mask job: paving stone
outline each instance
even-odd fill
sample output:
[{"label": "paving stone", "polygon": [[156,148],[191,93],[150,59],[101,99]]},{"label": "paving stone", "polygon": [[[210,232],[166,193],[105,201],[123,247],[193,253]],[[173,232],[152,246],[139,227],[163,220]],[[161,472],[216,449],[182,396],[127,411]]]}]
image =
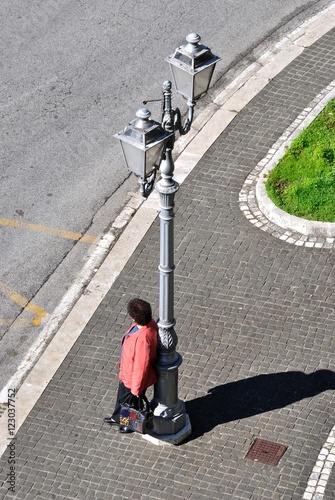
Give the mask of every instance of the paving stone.
[{"label": "paving stone", "polygon": [[[15,499],[55,498],[120,498],[166,498],[259,499],[284,500],[301,499],[319,453],[334,423],[333,391],[335,387],[333,334],[335,315],[333,306],[335,280],[332,249],[294,245],[287,239],[280,239],[255,227],[240,209],[238,196],[246,177],[300,113],[334,78],[335,34],[334,29],[305,51],[264,88],[237,116],[209,149],[177,193],[175,227],[175,286],[178,350],[183,356],[179,384],[179,397],[185,401],[194,433],[179,447],[158,447],[136,435],[122,436],[101,422],[114,405],[120,337],[128,323],[125,311],[128,298],[137,295],[145,296],[158,312],[158,243],[159,225],[155,221],[17,434],[17,479]],[[288,446],[277,467],[272,467],[244,459],[256,436]],[[335,490],[334,476],[332,472],[323,500],[330,500]],[[8,472],[7,453],[1,460],[1,469]],[[0,491],[10,499],[5,484]]]}]

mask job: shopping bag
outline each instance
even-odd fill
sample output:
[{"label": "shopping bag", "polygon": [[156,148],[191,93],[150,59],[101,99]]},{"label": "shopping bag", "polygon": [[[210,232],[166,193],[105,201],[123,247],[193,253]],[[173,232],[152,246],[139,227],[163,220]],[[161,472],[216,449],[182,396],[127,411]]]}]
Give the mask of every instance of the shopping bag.
[{"label": "shopping bag", "polygon": [[153,429],[153,414],[149,406],[149,402],[146,396],[135,397],[131,394],[128,394],[120,400],[121,409],[120,416],[120,425],[128,428],[134,431],[144,434]]}]

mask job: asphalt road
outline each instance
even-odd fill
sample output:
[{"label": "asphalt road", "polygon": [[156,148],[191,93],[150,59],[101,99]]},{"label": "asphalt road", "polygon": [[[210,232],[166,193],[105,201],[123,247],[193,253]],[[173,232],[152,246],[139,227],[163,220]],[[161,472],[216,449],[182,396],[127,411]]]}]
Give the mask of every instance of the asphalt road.
[{"label": "asphalt road", "polygon": [[[159,99],[162,82],[170,77],[164,57],[171,54],[189,32],[200,33],[203,42],[222,58],[214,76],[212,93],[216,91],[267,47],[333,1],[275,0],[216,0],[197,2],[191,0],[145,1],[32,0],[24,5],[17,0],[2,0],[0,9],[1,67],[0,107],[1,111],[0,190],[0,390],[15,373],[18,366],[41,332],[48,319],[87,261],[94,238],[98,239],[105,233],[128,199],[128,193],[136,188],[137,182],[125,169],[119,147],[112,135],[132,120],[144,99]],[[160,119],[158,103],[150,105],[154,118]],[[88,238],[77,241],[80,234],[86,234]]]}]

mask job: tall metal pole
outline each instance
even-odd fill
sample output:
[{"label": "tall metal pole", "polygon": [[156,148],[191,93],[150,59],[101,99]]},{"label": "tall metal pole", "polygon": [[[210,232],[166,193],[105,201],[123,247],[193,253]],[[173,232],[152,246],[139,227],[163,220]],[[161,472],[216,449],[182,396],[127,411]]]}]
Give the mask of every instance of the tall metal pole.
[{"label": "tall metal pole", "polygon": [[[160,275],[159,336],[158,355],[156,365],[158,379],[154,388],[154,397],[150,405],[154,411],[154,421],[153,434],[161,439],[177,445],[191,433],[191,425],[184,404],[178,397],[178,369],[182,362],[182,358],[176,351],[178,340],[175,330],[174,307],[174,197],[180,186],[173,178],[174,172],[173,151],[176,134],[185,135],[191,128],[196,100],[207,92],[216,63],[221,59],[213,54],[209,48],[200,43],[201,37],[194,32],[186,37],[187,44],[176,49],[175,53],[166,59],[169,63],[177,92],[187,99],[188,115],[183,126],[181,122],[181,114],[178,108],[172,109],[171,81],[165,81],[163,85],[163,113],[161,125],[150,118],[150,112],[146,109],[138,110],[137,119],[116,136],[120,140],[127,168],[140,178],[141,195],[148,197],[153,187],[157,170],[160,168],[161,178],[156,186],[160,199],[160,259],[159,269]],[[162,152],[164,159],[160,163]]]},{"label": "tall metal pole", "polygon": [[[151,404],[155,414],[153,433],[160,438],[176,445],[191,434],[191,427],[188,415],[186,413],[185,405],[178,397],[178,369],[182,362],[182,357],[176,351],[178,339],[174,329],[176,323],[174,315],[174,197],[179,188],[179,184],[173,179],[174,171],[174,164],[172,154],[175,138],[173,134],[167,145],[164,158],[160,166],[161,179],[156,185],[156,189],[159,193],[160,199],[160,262],[159,267],[160,277],[159,338],[158,356],[156,367],[158,378],[154,388],[154,397]],[[174,131],[174,112],[171,105],[171,81],[166,81],[163,85],[163,116],[162,125],[168,131]]]}]

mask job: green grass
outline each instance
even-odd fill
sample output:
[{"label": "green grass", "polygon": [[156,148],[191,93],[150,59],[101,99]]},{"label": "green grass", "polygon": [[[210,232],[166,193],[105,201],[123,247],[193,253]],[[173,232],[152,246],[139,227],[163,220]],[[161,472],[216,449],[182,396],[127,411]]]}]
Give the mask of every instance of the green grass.
[{"label": "green grass", "polygon": [[279,208],[290,214],[310,220],[328,222],[335,222],[335,100],[333,98],[309,126],[292,142],[291,146],[269,175],[266,185],[266,189],[269,197]]}]

